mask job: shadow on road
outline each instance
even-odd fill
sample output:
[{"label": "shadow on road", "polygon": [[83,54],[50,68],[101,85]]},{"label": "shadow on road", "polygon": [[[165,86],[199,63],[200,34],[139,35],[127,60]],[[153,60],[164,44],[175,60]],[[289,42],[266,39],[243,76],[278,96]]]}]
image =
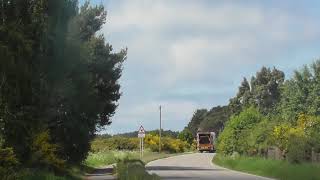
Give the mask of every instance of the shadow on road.
[{"label": "shadow on road", "polygon": [[183,176],[185,177],[175,176],[162,176],[161,179],[164,180],[170,180],[175,179],[173,180],[182,179],[194,179],[192,180],[196,179],[200,179],[203,180],[203,178],[199,177],[193,177],[195,176],[191,177],[187,177]]},{"label": "shadow on road", "polygon": [[113,171],[113,167],[108,167],[104,168],[99,168],[95,169],[92,173],[88,173],[86,176],[86,179],[93,180],[97,180],[104,179],[102,180],[111,179],[115,179],[112,175]]},{"label": "shadow on road", "polygon": [[109,168],[107,168],[95,169],[93,173],[90,173],[90,175],[99,175],[112,174],[113,170],[113,168],[111,167]]},{"label": "shadow on road", "polygon": [[169,170],[176,171],[224,171],[224,169],[215,169],[209,168],[193,167],[189,167],[173,166],[150,166],[145,168],[149,171],[155,170],[158,171],[171,171]]}]

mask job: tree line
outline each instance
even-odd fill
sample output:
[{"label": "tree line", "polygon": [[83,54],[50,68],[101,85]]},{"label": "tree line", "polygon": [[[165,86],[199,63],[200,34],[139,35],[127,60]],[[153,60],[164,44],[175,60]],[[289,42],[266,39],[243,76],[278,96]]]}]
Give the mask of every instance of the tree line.
[{"label": "tree line", "polygon": [[[161,135],[166,137],[177,138],[179,133],[178,131],[166,130],[162,130],[161,133]],[[113,136],[126,137],[130,138],[135,137],[137,137],[138,133],[138,131],[132,131],[134,132],[121,133],[113,135]],[[145,134],[157,135],[159,134],[159,130],[149,130],[151,131],[146,131]],[[103,134],[105,135],[101,135],[103,136],[107,136],[107,134]]]},{"label": "tree line", "polygon": [[219,134],[217,142],[217,149],[219,153],[229,155],[235,153],[252,156],[259,155],[265,155],[269,147],[276,147],[280,149],[283,159],[287,159],[292,162],[300,162],[310,160],[312,152],[320,152],[320,93],[320,59],[311,64],[303,66],[301,69],[294,71],[294,75],[286,80],[284,72],[275,68],[262,67],[250,80],[244,78],[239,87],[236,96],[231,98],[227,106],[213,108],[209,111],[202,109],[196,110],[191,120],[184,131],[189,131],[194,135],[199,130],[210,131],[214,131]]},{"label": "tree line", "polygon": [[56,169],[62,168],[66,164],[78,164],[85,159],[90,147],[90,142],[100,128],[111,123],[111,119],[117,107],[117,102],[121,95],[119,81],[122,71],[122,64],[126,58],[127,50],[123,49],[119,52],[114,52],[112,46],[106,42],[105,37],[99,32],[106,21],[107,14],[103,6],[92,6],[86,1],[80,8],[77,0],[0,0],[0,7],[0,97],[0,155],[0,173],[5,173],[3,166],[9,165],[8,159],[3,159],[5,155],[12,158],[17,166],[32,167],[44,167]]}]

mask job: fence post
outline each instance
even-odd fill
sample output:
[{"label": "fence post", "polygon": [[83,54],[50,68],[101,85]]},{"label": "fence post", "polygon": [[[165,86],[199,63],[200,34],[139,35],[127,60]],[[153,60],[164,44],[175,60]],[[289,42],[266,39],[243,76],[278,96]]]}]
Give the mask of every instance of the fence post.
[{"label": "fence post", "polygon": [[312,148],[311,157],[312,163],[318,162],[317,161],[317,155],[314,150],[314,148]]},{"label": "fence post", "polygon": [[277,146],[275,149],[275,159],[278,160],[282,160],[283,159],[282,152]]}]

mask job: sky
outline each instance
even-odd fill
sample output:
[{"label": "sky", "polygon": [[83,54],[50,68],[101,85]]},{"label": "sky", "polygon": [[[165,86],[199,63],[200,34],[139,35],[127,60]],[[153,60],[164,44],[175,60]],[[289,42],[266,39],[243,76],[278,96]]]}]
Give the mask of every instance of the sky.
[{"label": "sky", "polygon": [[108,15],[107,20],[100,33],[104,34],[107,42],[111,44],[116,52],[123,48],[128,48],[128,54],[123,69],[123,74],[120,80],[122,96],[119,101],[119,105],[110,125],[101,132],[113,134],[137,130],[142,124],[147,131],[159,128],[159,105],[162,105],[163,128],[177,131],[182,129],[187,125],[196,109],[203,108],[209,109],[218,105],[226,105],[231,97],[235,96],[243,77],[251,78],[262,66],[275,67],[285,72],[288,79],[294,70],[311,63],[320,57],[320,1],[295,1],[291,0],[247,1],[179,0],[92,0],[91,4],[103,4]]}]

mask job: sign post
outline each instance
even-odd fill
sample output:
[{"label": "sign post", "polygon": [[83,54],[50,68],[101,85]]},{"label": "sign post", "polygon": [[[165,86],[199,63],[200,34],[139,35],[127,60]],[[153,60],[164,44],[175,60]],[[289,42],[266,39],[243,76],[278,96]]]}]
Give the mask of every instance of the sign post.
[{"label": "sign post", "polygon": [[142,125],[141,125],[138,131],[138,137],[140,140],[140,147],[139,145],[140,149],[140,160],[143,156],[144,147],[144,143],[145,131],[144,129]]}]

